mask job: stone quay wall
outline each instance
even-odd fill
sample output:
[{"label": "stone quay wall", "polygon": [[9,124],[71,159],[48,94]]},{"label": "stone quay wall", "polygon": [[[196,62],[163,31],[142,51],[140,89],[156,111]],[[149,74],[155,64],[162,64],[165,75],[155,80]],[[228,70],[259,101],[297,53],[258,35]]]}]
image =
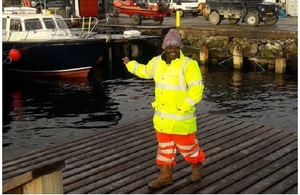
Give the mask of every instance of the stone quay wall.
[{"label": "stone quay wall", "polygon": [[[239,30],[234,31],[221,29],[217,30],[213,29],[205,28],[178,27],[183,39],[183,43],[191,48],[186,49],[187,52],[191,52],[193,58],[199,58],[199,52],[203,49],[208,49],[208,56],[210,63],[216,63],[233,57],[235,48],[237,47],[242,48],[243,57],[250,61],[254,61],[269,69],[274,68],[275,61],[279,58],[285,58],[287,62],[287,68],[291,70],[297,70],[298,48],[298,40],[297,33],[289,32],[263,32]],[[197,48],[193,50],[192,48]]]}]

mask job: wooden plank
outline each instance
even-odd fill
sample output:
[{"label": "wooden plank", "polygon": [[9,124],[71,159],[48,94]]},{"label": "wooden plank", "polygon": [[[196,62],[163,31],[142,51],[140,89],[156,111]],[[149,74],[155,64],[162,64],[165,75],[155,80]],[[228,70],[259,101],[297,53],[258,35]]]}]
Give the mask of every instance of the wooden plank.
[{"label": "wooden plank", "polygon": [[[157,145],[151,117],[122,126],[108,129],[104,132],[99,132],[84,138],[61,144],[55,147],[44,149],[41,153],[29,155],[16,160],[4,162],[4,179],[10,179],[16,175],[22,174],[27,170],[50,159],[50,161],[65,159],[66,165],[63,170],[63,177],[64,193],[78,194],[93,193],[100,194],[111,193],[118,194],[136,193],[141,194],[158,193],[162,194],[167,193],[240,193],[244,192],[253,193],[278,192],[282,193],[297,192],[297,155],[297,137],[294,133],[221,116],[204,113],[199,113],[197,122],[198,126],[197,136],[207,156],[204,166],[203,177],[202,181],[198,183],[190,183],[189,178],[191,173],[190,166],[178,152],[177,159],[177,164],[174,168],[174,184],[156,190],[148,188],[147,183],[158,176],[159,170],[155,162]],[[267,181],[271,176],[274,180]]]},{"label": "wooden plank", "polygon": [[[153,160],[152,164],[156,163],[155,162],[155,156],[153,156],[153,158],[152,162]],[[97,191],[97,193],[107,193],[103,191],[103,187],[101,192]],[[156,141],[155,139],[152,140],[155,141],[153,144],[154,144],[156,148]],[[87,193],[87,191],[80,191],[81,194],[82,193]],[[71,193],[79,193],[80,192],[75,191],[76,192],[72,191]],[[101,186],[101,184],[99,183],[97,183],[97,186]],[[155,148],[152,150],[154,151],[157,149]],[[79,185],[75,184],[77,185],[73,185],[77,187]],[[106,177],[106,182],[108,180]],[[151,133],[154,135],[154,132]],[[88,188],[88,186],[84,187],[87,188]],[[93,178],[89,178],[87,179],[91,179]],[[224,124],[219,124],[222,125]],[[222,120],[224,120],[223,118]],[[215,123],[214,121],[213,123]],[[94,191],[93,193],[95,193]]]},{"label": "wooden plank", "polygon": [[[298,194],[298,182],[297,184],[293,186],[283,193],[286,194]],[[297,174],[296,175],[297,177]]]},{"label": "wooden plank", "polygon": [[[132,188],[132,190],[138,188],[139,184],[144,183],[143,181],[139,181],[132,183],[132,182],[127,185],[126,186],[127,189]],[[204,148],[205,148],[207,144],[210,144],[208,143],[205,143],[205,140],[201,140],[201,139],[200,137],[200,142],[203,147]],[[122,188],[118,189],[121,191],[114,191],[111,193],[122,193]],[[175,168],[175,170],[179,168],[180,167],[181,169],[180,162]],[[155,178],[152,176],[155,176],[155,172],[154,175],[150,175],[153,177],[148,179],[147,180],[149,181]],[[181,156],[179,156],[178,160],[179,162],[183,160]],[[231,129],[226,129],[228,130],[223,130],[226,131],[231,131]],[[140,193],[148,193],[148,191],[145,192],[143,191]],[[242,126],[241,126],[242,128],[244,127]],[[152,163],[154,164],[156,162]],[[224,132],[219,132],[222,133]],[[154,159],[152,160],[154,161]],[[135,193],[134,191],[133,193]],[[157,168],[156,169],[157,171]]]},{"label": "wooden plank", "polygon": [[218,192],[218,193],[222,194],[226,194],[241,193],[242,190],[247,188],[254,184],[263,179],[274,172],[279,171],[282,167],[287,165],[296,160],[297,160],[297,151],[295,150],[287,154],[283,153],[280,154],[284,155],[281,158],[277,159],[273,162],[273,161],[265,166],[263,165],[268,162],[266,161],[264,157],[262,161],[258,161],[250,165],[249,170],[250,168],[253,173],[252,173],[229,186]]},{"label": "wooden plank", "polygon": [[9,181],[3,181],[2,190],[3,193],[5,193],[18,188],[33,180],[33,177],[31,172],[26,172],[28,173],[25,173],[16,177]]},{"label": "wooden plank", "polygon": [[[282,170],[287,176],[283,179],[280,175],[279,182],[274,185],[263,192],[265,194],[282,194],[289,190],[292,187],[297,186],[297,169],[294,168],[293,170],[289,169],[292,167],[287,166],[282,169]],[[295,161],[291,163],[293,165],[291,166],[297,165],[297,162]]]},{"label": "wooden plank", "polygon": [[[212,184],[207,187],[203,188],[199,191],[197,192],[202,193],[220,193],[219,191],[225,189],[229,190],[230,189],[232,190],[232,194],[236,194],[239,193],[238,188],[230,188],[230,185],[237,183],[242,179],[243,179],[249,175],[254,174],[255,174],[259,171],[260,173],[263,171],[259,170],[265,167],[265,166],[269,164],[269,161],[264,160],[264,156],[262,155],[263,158],[259,159],[254,159],[257,161],[252,162],[251,160],[253,159],[253,155],[250,155],[251,159],[248,158],[250,157],[246,157],[239,161],[231,165],[236,169],[232,169],[231,167],[226,167],[226,169],[230,169],[232,172],[228,175],[222,178],[217,182]],[[268,155],[272,155],[277,152],[282,154],[282,150],[278,150]],[[243,163],[247,160],[250,164]],[[239,167],[240,165],[244,165],[244,167]],[[259,152],[259,151],[255,154],[256,156]],[[280,142],[276,142],[276,146],[278,143]],[[290,139],[290,137],[287,138]],[[296,146],[296,144],[293,145]]]},{"label": "wooden plank", "polygon": [[[157,151],[156,150],[156,142],[154,134],[156,133],[152,132],[150,133],[154,136],[152,136],[152,141],[153,141],[152,145],[155,146],[155,147],[151,149],[153,152]],[[206,120],[209,118],[206,115],[205,122],[204,122],[199,125],[201,128],[201,125],[210,125],[211,123],[215,123],[215,121]],[[86,173],[85,171],[86,176],[85,176],[86,178],[89,182],[93,181],[93,176],[91,175],[87,175],[90,173]],[[88,186],[85,186],[86,191],[80,191],[80,193],[86,193],[87,193],[87,189],[88,190],[92,187]],[[154,153],[153,154],[152,161],[153,165],[155,163],[154,161],[155,157],[155,153]],[[75,187],[78,187],[78,183],[72,184],[71,185]],[[66,188],[66,192],[67,192],[73,188],[71,186],[70,188]],[[93,174],[94,172],[99,171],[93,169],[90,174]],[[97,183],[97,186],[101,186],[103,182],[99,182],[101,183]],[[79,193],[78,191],[72,191],[69,193]],[[138,152],[140,149],[140,148],[136,148]],[[107,179],[106,177],[106,181],[110,181]],[[79,178],[77,178],[78,182],[79,180]],[[140,158],[140,155],[137,157]],[[104,193],[102,190],[101,193]],[[86,167],[90,167],[89,165]],[[226,118],[221,119],[223,120]],[[208,123],[208,124],[205,123],[209,122]],[[115,166],[114,164],[113,166]],[[81,179],[83,179],[82,177]]]},{"label": "wooden plank", "polygon": [[[147,193],[151,193],[151,189],[150,191],[147,186],[142,186],[142,189],[138,189],[137,191],[133,191],[136,189],[140,187],[144,182],[142,181],[138,181],[136,182],[132,182],[127,185],[123,188],[120,188],[115,191],[111,192],[114,193],[124,193],[121,191],[125,189],[124,188],[132,193],[143,193],[141,194]],[[187,175],[183,173],[188,173],[190,172],[189,167],[187,169],[182,171],[183,170],[178,171],[178,174],[175,169],[174,175],[174,179],[177,179],[177,176],[185,176]],[[177,164],[175,168],[179,168],[179,169],[183,168],[187,166],[186,162],[183,162],[182,158],[179,158],[180,160],[178,164]],[[169,188],[171,188],[173,189],[177,187],[176,185],[172,185],[173,186],[163,188],[166,190]],[[145,178],[146,181],[146,179],[149,181],[152,179],[154,179],[155,174],[150,177],[151,178]],[[206,152],[207,156],[210,157],[210,150],[209,150],[207,151]],[[160,193],[170,193],[172,192],[166,191],[160,191]],[[236,150],[233,150],[229,155],[233,154]],[[266,137],[269,137],[270,135],[271,134],[266,134]],[[241,143],[240,140],[235,144],[239,144]],[[225,156],[221,156],[220,159],[223,159],[224,157]],[[206,145],[204,143],[203,147],[204,149]],[[228,129],[228,131],[231,131],[231,129]],[[209,157],[206,161],[210,159]],[[218,144],[217,141],[216,144]],[[226,149],[226,148],[227,147],[223,148]],[[190,182],[188,181],[187,181],[188,183]],[[178,187],[181,188],[181,187],[182,186]],[[217,158],[216,161],[218,160]],[[203,140],[202,142],[204,142]],[[251,141],[250,143],[252,143]]]},{"label": "wooden plank", "polygon": [[[263,192],[261,193],[269,192],[277,194],[283,193],[281,192],[288,190],[283,186],[286,184],[293,186],[298,182],[295,181],[297,170],[296,165],[297,167],[297,161],[293,161],[290,165],[284,167],[280,172],[278,171],[275,172],[262,180],[259,181],[250,187],[242,191],[241,193],[246,194],[250,192],[252,193]],[[284,178],[286,178],[281,175],[283,173],[289,175],[287,180],[282,182],[283,183],[277,183],[280,181]],[[277,189],[279,188],[275,186],[278,185],[283,188],[281,189]],[[290,178],[294,178],[291,183]]]},{"label": "wooden plank", "polygon": [[[92,187],[86,186],[85,187],[85,183],[79,182],[73,183],[76,179],[78,181],[79,181],[83,179],[84,176],[85,178],[86,183],[88,183],[94,181],[95,179],[93,181],[93,174],[98,171],[100,171],[98,169],[102,167],[98,167],[95,169],[93,169],[90,164],[86,164],[89,162],[84,162],[87,168],[90,168],[90,170],[86,171],[82,174],[79,176],[82,178],[72,178],[72,180],[68,180],[70,179],[68,178],[65,179],[65,184],[70,183],[72,183],[72,184],[65,189],[66,191],[67,192],[73,188],[78,187],[78,185],[83,185],[86,190],[80,191],[81,194],[82,193],[87,193],[87,191]],[[154,131],[150,131],[150,132],[146,134],[144,132],[142,135],[151,139],[146,141],[152,141],[151,146],[151,152],[153,152],[152,160],[153,162],[151,163],[154,163],[155,156],[156,146],[155,134]],[[121,148],[122,148],[127,152],[128,152],[126,148],[128,148],[127,144],[125,146],[123,142],[121,144],[120,142]],[[141,150],[142,149],[146,150],[140,146],[134,149],[137,150],[132,152],[137,152]],[[135,142],[141,142],[141,140],[136,134],[135,138],[137,139]],[[98,185],[96,186],[101,186],[103,185],[102,183],[104,182],[100,182],[96,184]],[[206,120],[205,122],[200,125],[209,125],[205,123],[210,120]],[[118,165],[112,164],[110,168],[117,166]],[[70,193],[80,193],[76,191],[75,191],[71,191]],[[140,159],[140,155],[134,154],[138,156],[136,157]],[[110,175],[114,173],[114,171],[110,171]],[[106,182],[110,181],[108,180],[110,179],[106,178]],[[139,133],[140,134],[142,132],[136,132],[138,133],[133,133],[135,134]],[[129,154],[122,154],[122,156],[127,155]],[[134,155],[133,156],[130,160],[134,159]],[[106,167],[102,169],[108,169],[108,167]],[[74,169],[74,166],[69,168]],[[133,142],[131,141],[130,141],[131,145]],[[115,147],[115,143],[114,146],[112,147]],[[119,163],[122,164],[123,162]],[[118,151],[121,152],[123,151]],[[106,156],[108,155],[103,155]],[[79,170],[82,171],[84,170]]]},{"label": "wooden plank", "polygon": [[[72,157],[72,155],[77,156],[73,153],[77,151],[86,152],[83,150],[89,147],[89,146],[102,141],[106,139],[106,138],[101,135],[96,135],[98,136],[93,136],[83,139],[78,140],[77,142],[73,142],[59,147],[56,147],[50,151],[41,151],[43,152],[39,153],[39,157],[37,154],[33,154],[30,158],[27,155],[25,158],[21,158],[25,161],[17,160],[16,160],[19,164],[10,165],[9,167],[5,166],[3,168],[3,178],[7,179],[15,175],[21,174],[25,171],[31,170],[34,169],[36,164],[43,164],[50,159],[53,161],[62,160]],[[120,136],[121,136],[127,133],[126,131],[121,131]],[[112,134],[119,132],[117,131]]]},{"label": "wooden plank", "polygon": [[87,141],[97,140],[100,136],[104,137],[111,134],[115,134],[120,132],[124,132],[121,130],[129,130],[133,127],[135,127],[142,124],[146,124],[151,125],[151,118],[147,117],[148,118],[140,119],[140,120],[133,123],[126,124],[121,127],[117,128],[109,128],[109,130],[104,132],[99,132],[92,135],[80,139],[76,139],[76,140],[54,146],[49,147],[39,151],[38,153],[36,152],[30,153],[26,155],[16,159],[10,160],[12,159],[4,160],[3,163],[3,168],[5,168],[5,170],[12,171],[8,167],[15,165],[17,165],[23,162],[31,161],[37,158],[42,157],[49,155],[51,155],[56,152],[61,150],[62,147],[68,148],[72,149],[74,146],[83,144],[87,144]]},{"label": "wooden plank", "polygon": [[[199,183],[192,183],[191,185],[188,179],[182,179],[182,174],[181,176],[179,172],[178,184],[176,180],[173,185],[169,187],[159,190],[159,193],[187,193],[185,192],[194,193],[204,193],[203,191],[199,192],[197,191],[203,189],[207,186],[216,182],[219,182],[219,180],[232,172],[236,171],[241,167],[264,155],[263,151],[269,152],[274,150],[274,148],[270,147],[270,151],[267,151],[264,147],[266,144],[271,146],[272,142],[276,147],[276,142],[281,139],[282,136],[287,136],[290,134],[283,131],[278,134],[272,131],[269,131],[262,134],[258,137],[255,137],[234,146],[211,156],[208,150],[207,155],[208,157],[205,163],[203,174],[203,180]],[[244,159],[245,156],[248,156],[248,158]]]}]

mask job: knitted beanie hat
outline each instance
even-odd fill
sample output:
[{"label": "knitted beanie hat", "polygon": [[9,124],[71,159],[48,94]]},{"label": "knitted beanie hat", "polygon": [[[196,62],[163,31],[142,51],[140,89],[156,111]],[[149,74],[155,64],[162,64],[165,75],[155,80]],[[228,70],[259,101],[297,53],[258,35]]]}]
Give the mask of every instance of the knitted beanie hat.
[{"label": "knitted beanie hat", "polygon": [[164,49],[168,46],[177,46],[181,48],[183,48],[183,44],[181,40],[181,37],[177,29],[170,29],[170,30],[166,35],[164,39],[162,44],[162,48]]}]

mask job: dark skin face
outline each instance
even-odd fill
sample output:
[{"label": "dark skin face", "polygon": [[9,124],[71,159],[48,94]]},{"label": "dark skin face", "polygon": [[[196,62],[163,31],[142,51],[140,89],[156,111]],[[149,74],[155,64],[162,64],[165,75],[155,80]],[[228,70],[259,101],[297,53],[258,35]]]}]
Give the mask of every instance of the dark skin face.
[{"label": "dark skin face", "polygon": [[168,46],[165,48],[166,60],[167,64],[170,64],[172,60],[176,60],[175,59],[180,57],[180,47],[176,46]]},{"label": "dark skin face", "polygon": [[[180,58],[180,47],[176,46],[168,46],[164,49],[165,53],[163,55],[163,60],[165,60],[167,64],[170,64],[172,60],[175,60],[176,58]],[[125,56],[123,59],[123,63],[126,64],[130,61],[128,57]]]}]

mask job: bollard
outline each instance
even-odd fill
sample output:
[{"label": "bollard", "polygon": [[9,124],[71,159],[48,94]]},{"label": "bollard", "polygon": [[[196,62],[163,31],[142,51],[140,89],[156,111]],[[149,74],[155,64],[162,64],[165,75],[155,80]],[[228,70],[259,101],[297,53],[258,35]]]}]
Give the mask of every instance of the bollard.
[{"label": "bollard", "polygon": [[286,58],[277,58],[275,61],[275,73],[279,73],[280,74],[285,73],[286,69]]},{"label": "bollard", "polygon": [[234,69],[238,69],[239,70],[243,68],[243,50],[242,46],[238,45],[237,44],[234,48],[233,53],[233,63]]},{"label": "bollard", "polygon": [[206,64],[208,60],[209,56],[209,50],[207,45],[203,44],[204,45],[201,45],[199,54],[200,56],[200,64]]},{"label": "bollard", "polygon": [[176,10],[176,27],[180,27],[180,10]]}]

